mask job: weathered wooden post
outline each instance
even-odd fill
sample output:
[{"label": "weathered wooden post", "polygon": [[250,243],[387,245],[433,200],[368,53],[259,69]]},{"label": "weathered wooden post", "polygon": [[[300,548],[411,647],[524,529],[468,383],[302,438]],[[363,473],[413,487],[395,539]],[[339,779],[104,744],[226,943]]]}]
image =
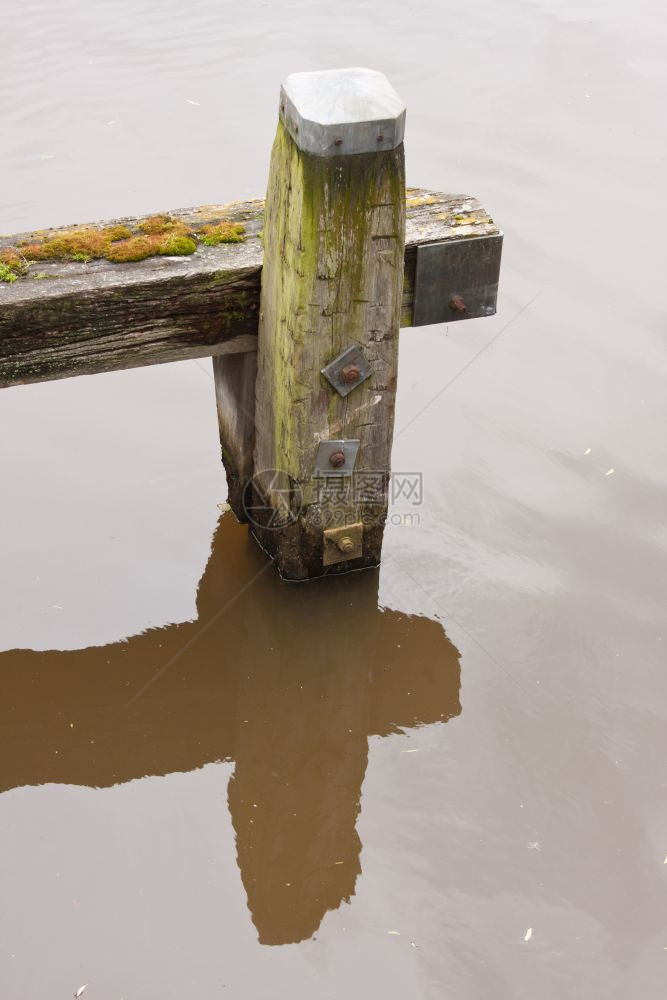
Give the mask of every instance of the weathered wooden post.
[{"label": "weathered wooden post", "polygon": [[[379,564],[386,511],[396,386],[405,238],[404,105],[383,75],[363,68],[290,75],[281,88],[279,122],[272,153],[264,225],[264,245],[256,385],[254,475],[244,494],[244,508],[257,539],[274,558],[283,577],[298,580]],[[217,381],[222,387],[227,357],[216,361]]]}]

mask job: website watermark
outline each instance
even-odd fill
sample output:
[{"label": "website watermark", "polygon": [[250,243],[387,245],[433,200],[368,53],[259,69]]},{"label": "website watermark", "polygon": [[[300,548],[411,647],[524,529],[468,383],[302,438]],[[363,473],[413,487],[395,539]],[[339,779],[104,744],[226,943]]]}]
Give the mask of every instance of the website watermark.
[{"label": "website watermark", "polygon": [[343,474],[339,472],[313,476],[309,483],[301,483],[282,470],[270,469],[256,473],[245,485],[242,501],[244,510],[249,522],[266,530],[280,530],[295,522],[306,505],[305,497],[308,496],[309,522],[324,528],[346,526],[353,523],[415,526],[420,524],[420,515],[415,511],[388,510],[380,514],[363,508],[369,506],[392,507],[398,505],[413,508],[421,507],[423,502],[423,474],[419,472],[404,472],[360,471]]}]

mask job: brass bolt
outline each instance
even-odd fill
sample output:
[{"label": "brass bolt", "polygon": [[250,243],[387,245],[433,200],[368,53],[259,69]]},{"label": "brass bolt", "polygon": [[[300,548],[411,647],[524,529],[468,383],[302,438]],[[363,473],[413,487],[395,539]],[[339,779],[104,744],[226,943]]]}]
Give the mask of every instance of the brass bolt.
[{"label": "brass bolt", "polygon": [[342,138],[338,137],[335,140],[335,145],[340,146],[342,143]]},{"label": "brass bolt", "polygon": [[361,373],[359,367],[353,364],[348,364],[341,371],[341,378],[347,383],[353,383],[359,380]]},{"label": "brass bolt", "polygon": [[455,294],[451,298],[449,302],[449,306],[451,310],[456,312],[463,313],[467,312],[467,307],[463,299],[460,295]]},{"label": "brass bolt", "polygon": [[340,551],[345,554],[350,553],[355,548],[355,544],[352,538],[348,536],[344,536],[337,541],[337,546]]},{"label": "brass bolt", "polygon": [[342,467],[345,463],[345,457],[344,452],[339,450],[340,451],[333,452],[329,457],[329,462],[332,467],[337,468]]}]

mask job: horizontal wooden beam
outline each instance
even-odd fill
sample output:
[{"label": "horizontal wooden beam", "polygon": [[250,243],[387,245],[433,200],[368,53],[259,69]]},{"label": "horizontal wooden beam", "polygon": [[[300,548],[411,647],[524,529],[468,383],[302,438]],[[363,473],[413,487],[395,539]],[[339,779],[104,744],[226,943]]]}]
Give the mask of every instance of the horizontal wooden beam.
[{"label": "horizontal wooden beam", "polygon": [[[241,223],[246,228],[242,241],[209,246],[199,241],[196,252],[188,256],[157,256],[130,263],[113,263],[107,260],[73,261],[41,260],[32,262],[27,274],[12,283],[0,283],[0,387],[196,358],[256,351],[262,258],[263,200],[174,211],[168,214],[197,233],[221,221]],[[408,189],[402,326],[413,326],[418,248],[435,243],[478,241],[480,261],[488,256],[489,237],[501,240],[500,231],[476,199],[462,195],[448,195],[421,189]],[[61,234],[77,232],[90,227],[68,227],[0,238],[0,249],[29,244]],[[135,231],[145,220],[134,218],[95,225],[125,225]]]}]

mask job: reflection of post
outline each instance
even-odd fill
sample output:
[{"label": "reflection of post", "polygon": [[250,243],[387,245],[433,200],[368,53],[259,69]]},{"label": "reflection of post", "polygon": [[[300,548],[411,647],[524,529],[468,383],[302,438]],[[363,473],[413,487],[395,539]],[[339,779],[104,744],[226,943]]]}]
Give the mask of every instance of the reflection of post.
[{"label": "reflection of post", "polygon": [[[61,782],[103,787],[146,775],[188,770],[223,758],[237,761],[229,795],[241,875],[260,940],[268,944],[301,940],[313,934],[326,912],[354,894],[361,846],[355,827],[367,757],[367,738],[422,724],[445,721],[460,711],[458,654],[437,622],[377,609],[377,573],[358,574],[322,581],[304,589],[277,582],[269,572],[261,573],[262,553],[248,540],[246,531],[229,516],[222,518],[198,593],[198,622],[155,630],[111,646],[66,653],[17,651],[0,654],[0,683],[5,694],[0,705],[0,791],[28,783]],[[134,702],[128,701],[173,660],[173,664]]]},{"label": "reflection of post", "polygon": [[[317,929],[324,914],[354,894],[361,844],[355,827],[359,806],[360,792],[367,762],[367,735],[359,717],[368,715],[368,679],[354,677],[357,664],[335,663],[331,670],[317,671],[317,664],[302,663],[298,669],[288,669],[289,678],[286,682],[283,668],[291,652],[285,649],[267,671],[254,671],[241,684],[240,712],[244,720],[238,734],[235,773],[229,784],[229,805],[237,837],[237,857],[252,916],[262,944],[284,944],[309,938]],[[259,682],[262,697],[271,708],[269,712],[257,712],[255,690]]]},{"label": "reflection of post", "polygon": [[[315,933],[325,913],[354,895],[361,845],[356,829],[370,733],[382,734],[421,722],[444,721],[460,711],[458,657],[437,623],[377,610],[377,574],[359,574],[303,589],[271,587],[274,600],[253,607],[253,625],[264,655],[247,659],[239,681],[235,775],[229,785],[229,803],[237,838],[238,862],[259,940],[269,945],[301,941]],[[276,629],[276,621],[290,622],[289,627]]]}]

